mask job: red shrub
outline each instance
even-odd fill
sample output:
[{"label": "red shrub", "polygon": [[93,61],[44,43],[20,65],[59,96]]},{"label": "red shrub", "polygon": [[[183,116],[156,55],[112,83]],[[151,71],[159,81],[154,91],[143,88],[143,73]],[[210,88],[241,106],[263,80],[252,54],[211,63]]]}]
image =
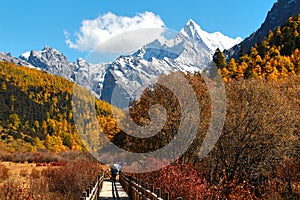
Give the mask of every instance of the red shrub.
[{"label": "red shrub", "polygon": [[64,162],[52,162],[51,161],[50,166],[64,166],[68,163]]},{"label": "red shrub", "polygon": [[[203,178],[201,174],[196,168],[189,164],[183,163],[176,161],[176,162],[158,171],[144,174],[136,175],[137,177],[142,179],[143,182],[148,182],[149,184],[153,184],[155,188],[161,188],[162,192],[169,192],[171,199],[178,197],[183,197],[183,199],[189,199],[193,200],[198,199],[207,199],[211,196],[211,192],[208,185],[207,181]],[[153,163],[154,165],[160,164],[164,161],[158,161],[153,158]]]},{"label": "red shrub", "polygon": [[75,161],[77,162],[61,163],[52,163],[62,166],[58,168],[49,167],[42,171],[42,175],[49,190],[49,192],[56,193],[62,195],[68,195],[72,197],[76,198],[80,196],[82,191],[86,189],[86,188],[96,177],[101,172],[101,168],[100,164],[95,162],[89,161]]}]

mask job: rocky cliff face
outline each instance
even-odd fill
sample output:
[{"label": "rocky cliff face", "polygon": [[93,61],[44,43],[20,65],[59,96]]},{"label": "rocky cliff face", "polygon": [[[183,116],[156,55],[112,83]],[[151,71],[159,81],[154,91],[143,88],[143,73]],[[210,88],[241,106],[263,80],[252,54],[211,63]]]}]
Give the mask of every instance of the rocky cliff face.
[{"label": "rocky cliff face", "polygon": [[22,59],[13,57],[10,53],[8,53],[0,52],[0,61],[4,61],[13,63],[19,66],[24,66],[32,68],[34,68],[36,67],[32,65],[26,61]]},{"label": "rocky cliff face", "polygon": [[55,49],[50,47],[45,46],[41,51],[34,51],[34,50],[29,53],[22,54],[20,57],[23,60],[38,68],[48,72],[55,75],[59,75],[70,80],[72,79],[72,75],[74,70],[70,64],[68,60],[62,53]]}]

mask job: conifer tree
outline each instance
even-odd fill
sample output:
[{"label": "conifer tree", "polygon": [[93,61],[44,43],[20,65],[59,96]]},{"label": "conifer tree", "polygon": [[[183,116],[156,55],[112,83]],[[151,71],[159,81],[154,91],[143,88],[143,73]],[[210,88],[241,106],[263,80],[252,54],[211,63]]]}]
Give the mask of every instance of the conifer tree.
[{"label": "conifer tree", "polygon": [[226,67],[226,59],[224,53],[218,48],[217,48],[213,57],[213,61],[214,61],[217,67],[217,68],[221,69],[225,67]]}]

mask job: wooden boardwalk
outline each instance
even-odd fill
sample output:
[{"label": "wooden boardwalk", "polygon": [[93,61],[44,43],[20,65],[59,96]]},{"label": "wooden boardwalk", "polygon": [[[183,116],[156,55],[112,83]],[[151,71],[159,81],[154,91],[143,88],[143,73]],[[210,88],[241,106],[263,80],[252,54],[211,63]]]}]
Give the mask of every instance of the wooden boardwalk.
[{"label": "wooden boardwalk", "polygon": [[130,196],[129,198],[128,196],[121,185],[119,181],[114,182],[110,181],[105,181],[104,180],[103,185],[100,195],[99,200],[131,200]]}]

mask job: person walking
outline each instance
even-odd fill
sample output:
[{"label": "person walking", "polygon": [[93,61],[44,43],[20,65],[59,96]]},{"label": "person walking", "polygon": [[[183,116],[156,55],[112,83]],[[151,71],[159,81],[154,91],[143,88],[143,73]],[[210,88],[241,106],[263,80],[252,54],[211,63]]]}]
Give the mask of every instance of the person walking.
[{"label": "person walking", "polygon": [[116,181],[116,177],[118,172],[118,170],[115,166],[114,164],[111,168],[111,173],[112,181],[115,182]]}]

